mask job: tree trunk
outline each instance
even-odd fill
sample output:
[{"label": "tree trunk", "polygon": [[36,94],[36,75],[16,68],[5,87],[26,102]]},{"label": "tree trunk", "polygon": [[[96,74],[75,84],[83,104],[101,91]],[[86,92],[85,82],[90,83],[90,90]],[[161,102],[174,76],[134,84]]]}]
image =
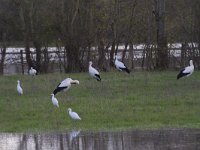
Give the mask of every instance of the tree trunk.
[{"label": "tree trunk", "polygon": [[114,61],[115,47],[115,39],[112,43],[110,54],[110,66],[113,67],[114,65]]},{"label": "tree trunk", "polygon": [[0,67],[0,75],[3,75],[4,71],[3,73],[4,69],[4,64],[6,53],[6,46],[7,48],[6,43],[6,33],[2,33],[2,45],[0,49],[1,49],[1,54]]},{"label": "tree trunk", "polygon": [[106,71],[107,70],[106,66],[107,68],[107,65],[105,65],[105,59],[106,61],[105,57],[105,53],[104,44],[103,40],[100,40],[98,46],[98,57],[99,55],[98,63],[98,67],[102,70]]},{"label": "tree trunk", "polygon": [[153,12],[155,16],[156,21],[157,35],[157,47],[156,64],[156,68],[160,70],[167,69],[168,67],[168,54],[167,41],[165,33],[165,0],[154,0],[155,7],[155,11],[153,11]]},{"label": "tree trunk", "polygon": [[29,43],[29,41],[26,37],[25,39],[25,51],[27,63],[29,68],[34,67],[35,67],[33,62],[31,58],[31,53]]},{"label": "tree trunk", "polygon": [[22,1],[19,6],[20,11],[19,13],[21,14],[19,14],[22,24],[23,29],[24,33],[23,31],[24,36],[25,50],[27,63],[29,68],[31,67],[35,67],[31,58],[30,45],[31,29],[31,23],[29,13],[30,13],[28,9],[26,7],[28,6],[24,6],[24,4]]},{"label": "tree trunk", "polygon": [[129,68],[134,69],[134,55],[133,50],[134,52],[133,43],[129,43],[129,59],[128,57],[129,61]]},{"label": "tree trunk", "polygon": [[186,42],[184,43],[182,43],[181,52],[181,68],[185,66],[186,58],[186,50],[187,46]]},{"label": "tree trunk", "polygon": [[49,62],[49,57],[48,46],[45,46],[44,51],[43,49],[43,53],[44,61],[43,61],[41,69],[42,69],[42,72],[47,73],[48,72]]},{"label": "tree trunk", "polygon": [[41,72],[41,53],[42,55],[41,50],[41,46],[39,42],[38,41],[34,41],[33,43],[36,50],[36,66],[35,67],[38,72]]},{"label": "tree trunk", "polygon": [[0,67],[0,75],[3,75],[4,71],[4,62],[6,54],[6,47],[4,44],[3,47],[1,49],[1,54]]},{"label": "tree trunk", "polygon": [[[88,43],[88,47],[87,56],[87,61],[88,63],[91,59],[91,47],[90,43]],[[87,65],[88,65],[88,64],[87,63]]]},{"label": "tree trunk", "polygon": [[126,55],[126,54],[128,46],[128,41],[125,45],[125,47],[122,54],[122,61],[123,63]]},{"label": "tree trunk", "polygon": [[79,54],[79,46],[76,46],[75,43],[71,42],[69,42],[69,43],[65,45],[65,47],[67,54],[67,67],[65,71],[66,72],[80,72],[82,69],[82,67],[80,63]]}]

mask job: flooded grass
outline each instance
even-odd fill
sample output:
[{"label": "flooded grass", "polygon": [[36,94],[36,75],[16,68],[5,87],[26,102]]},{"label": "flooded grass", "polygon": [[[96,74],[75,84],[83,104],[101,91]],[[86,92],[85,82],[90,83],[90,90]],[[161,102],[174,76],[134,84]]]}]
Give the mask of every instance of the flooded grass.
[{"label": "flooded grass", "polygon": [[[199,109],[200,103],[199,99],[200,95],[200,74],[197,70],[191,77],[187,78],[176,80],[176,76],[178,72],[172,71],[167,71],[163,72],[136,72],[129,75],[119,72],[101,73],[102,82],[98,82],[93,79],[86,73],[62,74],[55,74],[39,75],[33,78],[33,77],[23,75],[9,76],[1,76],[0,79],[0,123],[0,132],[34,132],[57,131],[61,131],[74,129],[89,130],[112,130],[158,128],[173,127],[200,128],[200,113]],[[56,96],[59,101],[60,108],[53,107],[50,95],[59,82],[65,78],[70,77],[73,79],[77,79],[80,81],[80,85],[73,85],[66,93],[62,92],[57,94]],[[67,113],[67,108],[70,107],[79,114],[83,121],[74,121],[70,119]],[[20,79],[24,92],[23,96],[18,95],[16,89],[17,79]]]}]

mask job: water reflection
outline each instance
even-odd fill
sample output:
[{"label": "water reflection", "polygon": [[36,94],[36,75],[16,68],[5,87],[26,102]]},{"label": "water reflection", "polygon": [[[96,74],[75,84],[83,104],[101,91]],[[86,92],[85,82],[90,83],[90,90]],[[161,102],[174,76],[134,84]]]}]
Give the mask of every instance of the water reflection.
[{"label": "water reflection", "polygon": [[81,130],[75,131],[77,130],[72,130],[74,131],[69,132],[69,139],[71,143],[73,139],[74,139],[79,135],[80,131]]},{"label": "water reflection", "polygon": [[137,130],[133,131],[113,132],[92,132],[72,131],[68,133],[58,133],[54,134],[52,133],[46,134],[48,133],[42,134],[10,134],[4,133],[0,134],[0,150],[200,150],[200,130],[184,129],[172,129],[170,130],[156,130],[152,131],[148,130],[142,131]]}]

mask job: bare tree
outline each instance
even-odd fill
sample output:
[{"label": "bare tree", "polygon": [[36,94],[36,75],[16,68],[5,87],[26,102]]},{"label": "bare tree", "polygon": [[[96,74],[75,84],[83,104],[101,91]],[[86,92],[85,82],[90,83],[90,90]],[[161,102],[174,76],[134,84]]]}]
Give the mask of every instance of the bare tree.
[{"label": "bare tree", "polygon": [[1,39],[2,37],[2,43],[1,41],[2,44],[0,46],[0,51],[1,55],[0,62],[0,73],[2,76],[4,69],[4,64],[6,53],[6,46],[7,48],[6,39],[6,33],[2,33],[1,37],[2,35]]},{"label": "bare tree", "polygon": [[[11,0],[6,0],[8,1],[0,1],[0,55],[0,73],[2,76],[4,69],[4,62],[5,60],[7,47],[10,45],[10,41],[16,39],[17,31],[17,25],[14,24],[16,15],[15,12],[16,14],[15,4],[14,6]],[[16,23],[18,23],[17,20]]]},{"label": "bare tree", "polygon": [[18,3],[16,3],[19,8],[19,14],[21,21],[23,34],[24,40],[25,50],[27,63],[30,69],[30,67],[35,67],[35,66],[32,59],[31,58],[30,44],[31,40],[31,32],[32,34],[31,28],[30,9],[29,9],[30,7],[28,2],[22,0]]},{"label": "bare tree", "polygon": [[154,0],[154,9],[153,14],[154,12],[155,18],[157,31],[157,43],[156,66],[157,69],[167,69],[168,67],[168,55],[167,40],[165,30],[165,0]]},{"label": "bare tree", "polygon": [[56,19],[57,20],[56,27],[60,40],[61,38],[62,43],[64,46],[64,53],[65,51],[64,58],[64,66],[65,72],[75,72],[80,71],[82,67],[81,66],[79,56],[80,51],[81,39],[79,35],[80,28],[81,26],[80,25],[81,23],[79,19],[80,15],[79,10],[80,12],[80,2],[79,0],[75,1],[61,0],[63,1],[57,2],[57,7],[61,10],[56,12],[54,12],[58,15]]},{"label": "bare tree", "polygon": [[[143,60],[138,58],[139,63],[142,62],[142,67],[149,69],[167,69],[171,63],[172,58],[168,56],[168,43],[177,42],[185,43],[185,54],[184,61],[190,57],[195,60],[195,66],[200,66],[199,56],[199,44],[200,40],[199,21],[200,4],[199,0],[190,1],[184,0],[181,1],[167,0],[122,0],[86,0],[88,1],[75,0],[0,0],[0,36],[2,55],[11,40],[14,43],[13,46],[18,45],[25,47],[26,58],[28,67],[34,66],[39,71],[48,72],[49,59],[48,46],[53,46],[58,45],[58,49],[62,47],[62,55],[59,51],[60,68],[64,68],[65,72],[72,72],[85,71],[88,65],[88,60],[94,60],[98,65],[99,69],[108,70],[113,64],[114,55],[116,54],[120,45],[125,45],[122,58],[125,62],[127,51],[130,55],[128,56],[130,68],[134,66],[133,61],[134,44],[142,44],[146,46],[143,52]],[[32,47],[36,49],[33,57],[31,50]],[[4,34],[6,42],[2,42]],[[152,14],[152,6],[154,10]]]}]

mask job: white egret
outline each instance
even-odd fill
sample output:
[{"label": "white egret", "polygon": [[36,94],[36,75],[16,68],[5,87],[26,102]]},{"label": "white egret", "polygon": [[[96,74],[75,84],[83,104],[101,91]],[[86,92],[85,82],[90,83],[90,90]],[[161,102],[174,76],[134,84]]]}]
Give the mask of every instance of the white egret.
[{"label": "white egret", "polygon": [[52,98],[52,102],[54,106],[59,107],[58,101],[56,97],[55,98],[54,94],[51,94]]},{"label": "white egret", "polygon": [[23,94],[23,90],[20,84],[20,82],[21,81],[17,80],[17,91],[21,96]]},{"label": "white egret", "polygon": [[71,119],[76,120],[81,120],[81,119],[77,113],[76,112],[72,112],[72,109],[70,108],[68,108],[68,113],[71,118]]}]

